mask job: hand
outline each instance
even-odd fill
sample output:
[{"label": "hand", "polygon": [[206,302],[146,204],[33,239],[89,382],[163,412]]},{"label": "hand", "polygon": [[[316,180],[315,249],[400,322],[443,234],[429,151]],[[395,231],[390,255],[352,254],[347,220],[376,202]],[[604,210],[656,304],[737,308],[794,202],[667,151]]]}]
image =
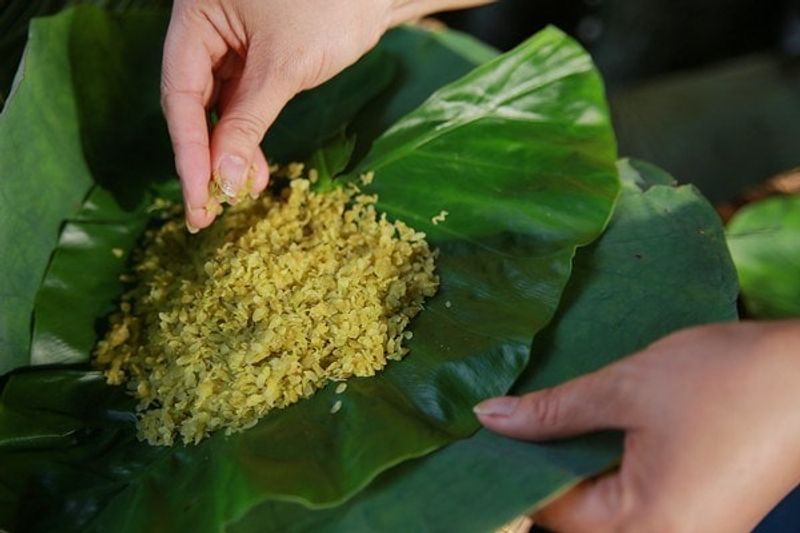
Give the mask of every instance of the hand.
[{"label": "hand", "polygon": [[598,430],[617,429],[626,431],[623,460],[619,469],[583,483],[536,514],[536,522],[555,531],[573,532],[634,531],[672,531],[723,532],[749,531],[800,479],[800,320],[770,323],[743,323],[697,327],[672,334],[635,355],[557,387],[521,396],[490,399],[475,407],[480,420],[490,430],[516,438],[534,440],[561,438]]},{"label": "hand", "polygon": [[[298,92],[321,84],[354,62],[374,45],[387,28],[433,11],[483,3],[476,0],[175,0],[165,44],[162,71],[162,103],[175,153],[177,171],[182,183],[188,228],[192,231],[209,226],[220,207],[214,198],[209,198],[208,186],[213,172],[223,193],[232,200],[246,193],[256,195],[267,186],[268,165],[259,145],[265,133],[285,104]],[[206,112],[215,108],[220,120],[210,134]]]}]

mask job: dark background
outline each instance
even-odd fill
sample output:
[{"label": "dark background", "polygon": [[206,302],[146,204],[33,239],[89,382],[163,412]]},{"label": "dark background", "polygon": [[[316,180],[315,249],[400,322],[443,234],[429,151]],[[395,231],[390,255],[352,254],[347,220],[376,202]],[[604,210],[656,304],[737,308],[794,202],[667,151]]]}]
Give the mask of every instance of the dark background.
[{"label": "dark background", "polygon": [[800,52],[800,35],[797,28],[800,5],[796,0],[622,0],[504,0],[484,7],[445,14],[438,17],[452,27],[467,31],[498,48],[507,50],[548,24],[554,24],[577,38],[590,50],[610,86],[615,87],[664,73],[702,66],[721,60],[757,51],[783,52],[789,54]]},{"label": "dark background", "polygon": [[606,81],[622,156],[642,157],[667,169],[680,181],[696,183],[714,203],[734,198],[750,185],[800,165],[800,0],[503,0],[485,7],[439,16],[449,26],[466,31],[501,49],[508,49],[547,24],[554,24],[575,37],[591,52]]}]

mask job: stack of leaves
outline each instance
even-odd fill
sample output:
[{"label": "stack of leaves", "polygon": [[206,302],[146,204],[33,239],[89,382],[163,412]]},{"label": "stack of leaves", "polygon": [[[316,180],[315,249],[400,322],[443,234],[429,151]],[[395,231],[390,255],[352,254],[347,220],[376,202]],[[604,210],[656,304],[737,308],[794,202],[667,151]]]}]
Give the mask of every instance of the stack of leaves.
[{"label": "stack of leaves", "polygon": [[[352,182],[369,169],[377,174],[364,191],[380,196],[375,207],[425,233],[438,255],[439,291],[411,323],[410,355],[373,377],[351,379],[343,395],[328,386],[308,399],[263,417],[253,428],[227,437],[219,431],[195,446],[153,447],[136,440],[135,402],[87,366],[89,356],[123,288],[119,280],[129,254],[155,215],[148,209],[156,196],[177,198],[169,144],[157,102],[159,54],[167,13],[138,11],[120,16],[85,7],[33,23],[20,82],[0,120],[0,246],[10,251],[0,273],[0,371],[4,371],[0,408],[0,529],[137,531],[436,530],[487,531],[613,463],[620,452],[616,434],[547,444],[520,443],[480,431],[470,408],[485,397],[550,385],[610,362],[681,326],[735,318],[735,279],[719,222],[694,188],[676,188],[665,174],[638,161],[616,165],[615,144],[600,78],[585,51],[558,30],[548,28],[503,56],[459,34],[403,28],[388,34],[373,52],[325,85],[294,98],[265,139],[265,151],[278,161],[303,160],[320,171],[320,191]],[[330,407],[338,397],[344,407],[332,417]],[[122,261],[108,251],[122,249]]]}]

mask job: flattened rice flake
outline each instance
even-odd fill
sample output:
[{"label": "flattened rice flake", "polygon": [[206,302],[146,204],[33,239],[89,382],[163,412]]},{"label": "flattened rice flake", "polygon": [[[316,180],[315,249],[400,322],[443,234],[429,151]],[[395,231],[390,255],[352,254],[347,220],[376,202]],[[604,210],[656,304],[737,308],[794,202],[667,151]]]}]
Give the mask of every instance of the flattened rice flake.
[{"label": "flattened rice flake", "polygon": [[214,430],[223,430],[229,434],[253,426],[264,414],[310,396],[330,381],[343,381],[353,376],[370,376],[406,354],[407,325],[439,287],[434,264],[435,255],[423,235],[400,221],[391,222],[375,210],[376,197],[360,194],[356,187],[338,188],[326,194],[313,193],[300,165],[292,165],[284,174],[292,179],[284,190],[254,200],[247,198],[230,208],[212,227],[195,236],[187,234],[180,215],[147,232],[142,248],[134,253],[135,286],[124,296],[118,312],[111,317],[110,329],[95,349],[95,361],[111,384],[124,384],[139,399],[139,437],[155,445],[172,445],[177,439],[195,444]]},{"label": "flattened rice flake", "polygon": [[330,408],[330,413],[333,414],[337,413],[341,408],[342,406],[342,402],[341,400],[337,400],[333,405],[331,409]]},{"label": "flattened rice flake", "polygon": [[374,178],[374,172],[372,171],[368,171],[370,172],[365,173],[360,176],[360,180],[362,184],[362,185],[366,186],[371,184],[373,182]]},{"label": "flattened rice flake", "polygon": [[440,223],[445,221],[447,216],[449,215],[449,212],[445,210],[442,210],[439,214],[435,215],[431,220],[434,225],[438,225]]}]

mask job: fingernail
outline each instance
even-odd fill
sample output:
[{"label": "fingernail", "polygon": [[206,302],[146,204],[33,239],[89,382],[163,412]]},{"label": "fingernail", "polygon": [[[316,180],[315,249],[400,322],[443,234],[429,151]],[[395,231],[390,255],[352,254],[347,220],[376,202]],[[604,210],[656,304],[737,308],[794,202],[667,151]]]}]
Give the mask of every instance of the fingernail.
[{"label": "fingernail", "polygon": [[185,222],[188,231],[192,234],[196,234],[199,232],[199,228],[190,223],[187,219]]},{"label": "fingernail", "polygon": [[486,400],[474,406],[473,410],[475,414],[485,416],[508,416],[514,412],[519,402],[518,397],[498,397]]},{"label": "fingernail", "polygon": [[247,165],[245,160],[238,156],[230,155],[225,155],[221,160],[218,168],[220,179],[220,187],[223,193],[229,197],[237,197],[247,178]]}]

